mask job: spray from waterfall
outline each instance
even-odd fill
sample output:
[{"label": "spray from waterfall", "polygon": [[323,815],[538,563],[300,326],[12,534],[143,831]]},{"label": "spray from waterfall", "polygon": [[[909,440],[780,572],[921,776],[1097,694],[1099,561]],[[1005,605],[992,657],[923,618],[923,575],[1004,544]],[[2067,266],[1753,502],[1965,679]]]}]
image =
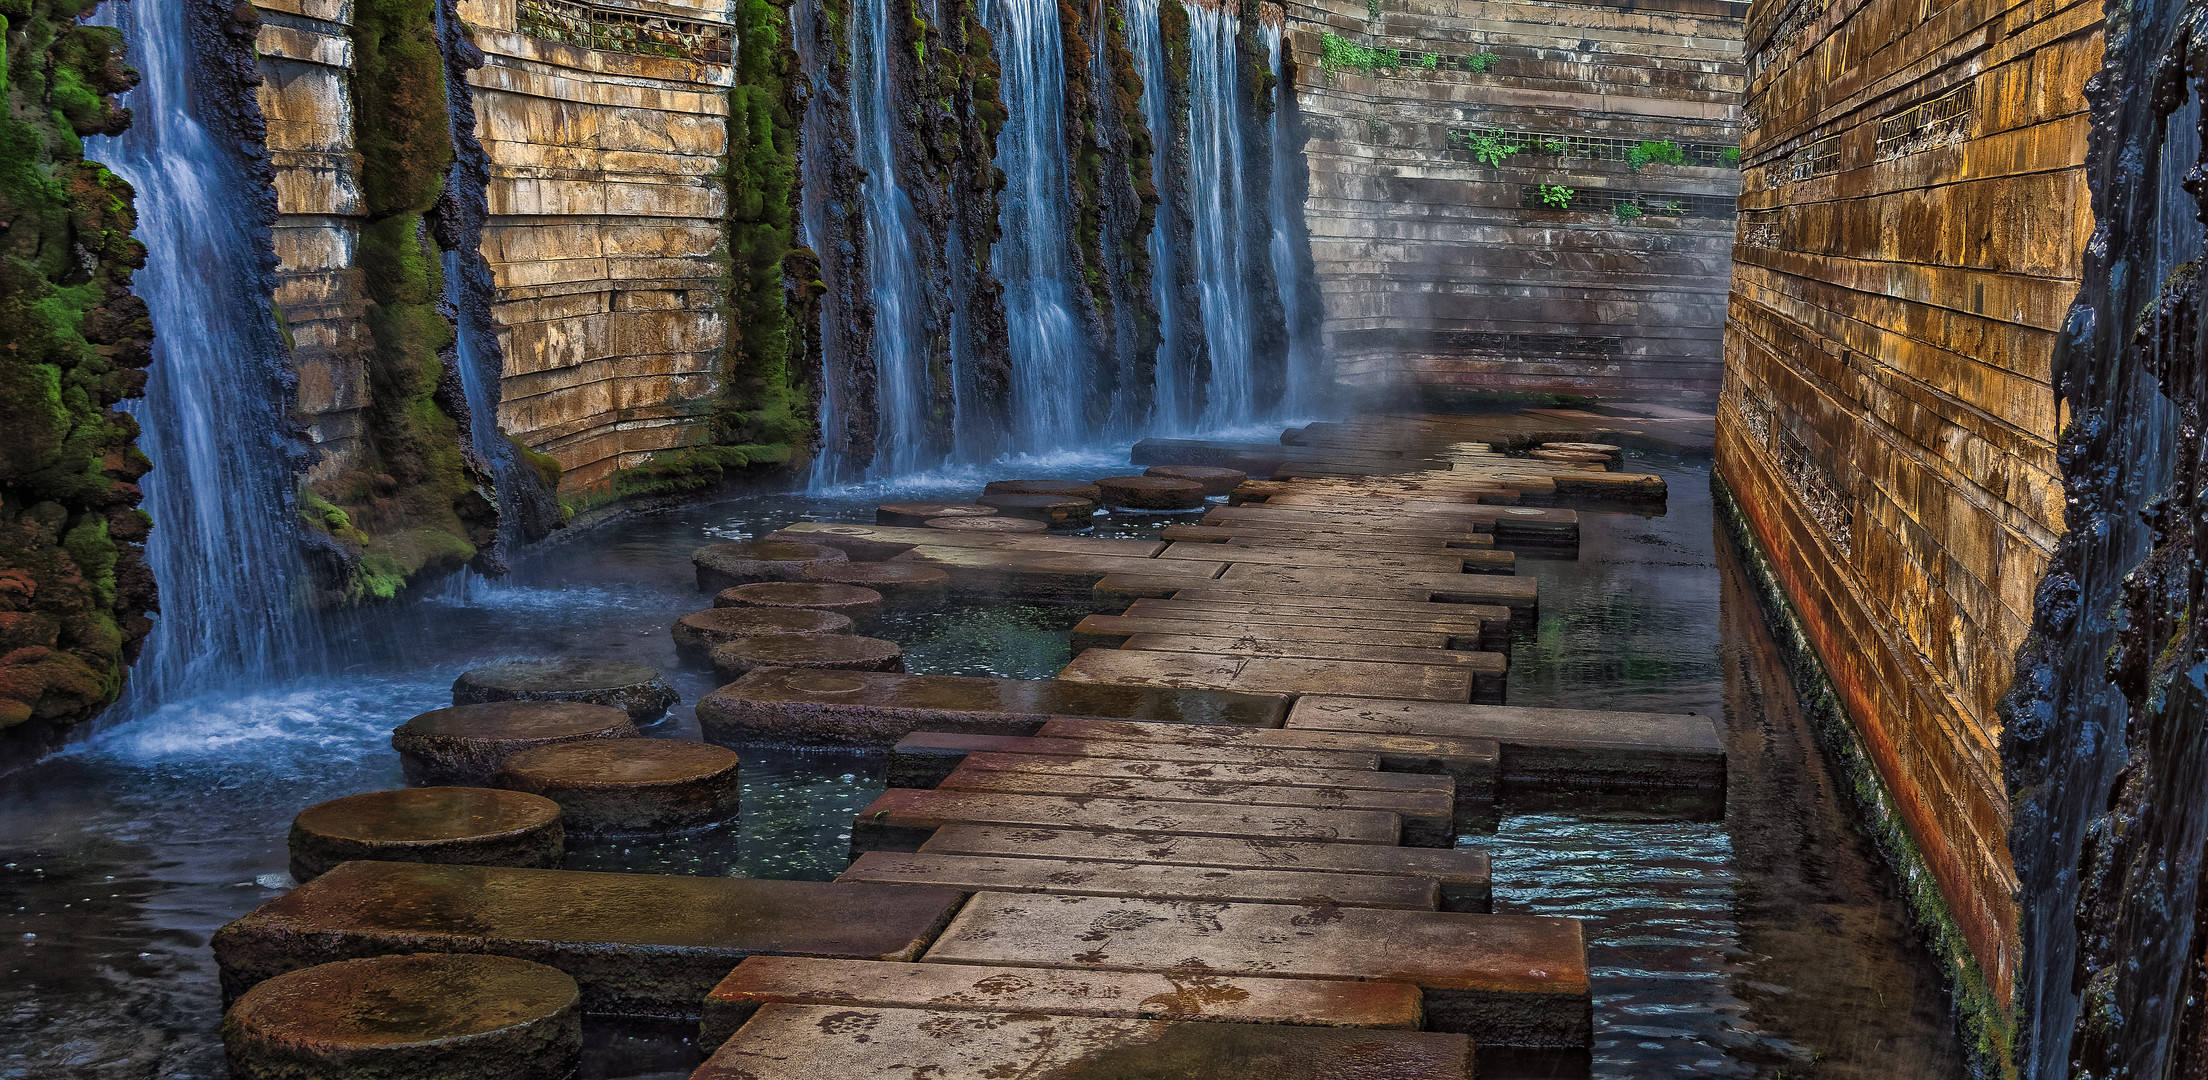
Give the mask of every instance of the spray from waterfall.
[{"label": "spray from waterfall", "polygon": [[1201,423],[1211,428],[1245,426],[1267,411],[1255,401],[1256,387],[1250,271],[1256,254],[1250,250],[1244,216],[1252,211],[1245,190],[1244,128],[1238,72],[1239,18],[1219,7],[1194,3],[1188,7],[1191,50],[1188,193],[1194,217],[1191,253],[1200,290],[1210,376]]},{"label": "spray from waterfall", "polygon": [[[1155,375],[1151,430],[1175,434],[1193,429],[1196,420],[1195,405],[1182,388],[1189,374],[1182,369],[1180,310],[1173,297],[1177,287],[1177,258],[1170,221],[1171,207],[1161,204],[1147,244],[1153,295],[1160,319],[1160,343]],[[1127,17],[1129,48],[1143,82],[1140,104],[1155,147],[1151,158],[1152,178],[1162,196],[1171,190],[1171,154],[1166,145],[1173,127],[1165,51],[1160,30],[1159,0],[1128,0]]]},{"label": "spray from waterfall", "polygon": [[851,106],[861,168],[868,282],[875,309],[873,345],[878,411],[876,450],[869,476],[894,476],[914,472],[931,463],[923,411],[929,407],[925,317],[928,278],[914,246],[920,227],[911,198],[899,183],[894,158],[901,116],[891,96],[888,3],[870,2],[853,6]]},{"label": "spray from waterfall", "polygon": [[145,555],[161,590],[161,615],[129,682],[124,710],[135,713],[189,695],[277,679],[313,660],[321,645],[304,603],[306,575],[292,503],[293,478],[286,407],[291,395],[285,349],[264,293],[257,202],[234,146],[207,130],[197,113],[207,103],[194,85],[195,48],[186,0],[140,0],[109,8],[144,79],[127,97],[134,125],[120,137],[89,140],[88,151],[136,188],[139,239],[148,247],[148,265],[133,280],[155,326],[154,360],[145,398],[126,406],[142,426],[140,444],[154,465],[142,482],[154,526]]},{"label": "spray from waterfall", "polygon": [[1259,30],[1268,53],[1268,66],[1275,79],[1275,102],[1270,119],[1271,181],[1269,189],[1270,259],[1283,312],[1287,342],[1284,388],[1280,416],[1308,416],[1321,405],[1316,344],[1312,341],[1303,301],[1304,264],[1299,254],[1305,244],[1301,208],[1293,198],[1300,189],[1304,164],[1292,119],[1294,115],[1293,86],[1283,73],[1284,16],[1277,7],[1265,4]]}]

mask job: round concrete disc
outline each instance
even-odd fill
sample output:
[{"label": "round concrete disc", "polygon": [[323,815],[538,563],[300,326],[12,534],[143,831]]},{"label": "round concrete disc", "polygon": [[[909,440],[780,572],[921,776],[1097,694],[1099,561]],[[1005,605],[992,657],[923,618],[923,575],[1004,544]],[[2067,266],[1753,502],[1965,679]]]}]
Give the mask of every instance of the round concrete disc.
[{"label": "round concrete disc", "polygon": [[1091,499],[1054,495],[999,493],[982,495],[976,502],[997,508],[1002,516],[1026,518],[1043,522],[1051,526],[1065,528],[1087,525],[1098,504]]},{"label": "round concrete disc", "polygon": [[622,708],[639,724],[656,719],[681,698],[650,666],[622,661],[581,659],[507,661],[465,671],[453,685],[455,705],[510,700],[586,702]]},{"label": "round concrete disc", "polygon": [[[499,787],[544,796],[561,805],[564,826],[572,833],[589,835],[632,834],[684,829],[729,819],[738,811],[738,757],[733,751],[701,742],[641,738],[613,743],[580,743],[551,746],[512,756],[503,763],[495,780]],[[793,640],[827,640],[831,637],[791,636]]]},{"label": "round concrete disc", "polygon": [[1200,466],[1167,465],[1147,468],[1143,475],[1190,481],[1200,484],[1207,496],[1228,494],[1248,478],[1247,473],[1239,470],[1215,467]]},{"label": "round concrete disc", "polygon": [[716,593],[732,586],[760,581],[798,581],[803,567],[809,563],[846,561],[847,555],[839,549],[815,544],[784,540],[756,540],[706,545],[695,550],[692,555],[699,591]]},{"label": "round concrete disc", "polygon": [[921,502],[884,504],[876,509],[876,523],[880,525],[915,527],[932,518],[947,517],[991,517],[997,514],[997,509],[975,504]]},{"label": "round concrete disc", "polygon": [[715,647],[711,654],[716,672],[724,678],[732,681],[757,668],[772,667],[900,672],[904,670],[901,647],[888,640],[862,637],[810,638],[780,636],[743,639]]},{"label": "round concrete disc", "polygon": [[498,763],[508,755],[538,746],[589,739],[632,738],[640,734],[628,712],[616,707],[586,703],[550,701],[503,701],[450,707],[423,713],[394,729],[390,745],[400,753],[403,768],[410,782],[483,786],[489,783]]},{"label": "round concrete disc", "polygon": [[1105,504],[1116,509],[1163,511],[1200,509],[1205,505],[1205,489],[1203,484],[1188,480],[1148,475],[1104,478],[1096,482],[1103,491]]},{"label": "round concrete disc", "polygon": [[[949,575],[943,568],[915,562],[854,562],[808,566],[804,572],[807,581],[860,586],[881,594],[886,602],[903,602],[918,599],[939,599],[948,589]],[[975,521],[1016,520],[985,517],[961,517],[935,520]]]},{"label": "round concrete disc", "polygon": [[760,582],[724,590],[714,598],[717,606],[816,610],[844,615],[854,619],[864,619],[880,614],[883,601],[882,594],[872,589],[854,585],[819,582]]},{"label": "round concrete disc", "polygon": [[315,804],[294,818],[289,839],[290,871],[302,883],[345,861],[356,859],[539,868],[556,868],[565,849],[560,807],[552,801],[526,793],[478,787],[425,787],[363,793]]},{"label": "round concrete disc", "polygon": [[1101,493],[1096,485],[1077,481],[1045,480],[1000,480],[985,484],[985,494],[995,495],[1004,494],[1053,495],[1068,498],[1076,498],[1096,502],[1101,502]]},{"label": "round concrete disc", "polygon": [[686,649],[703,649],[738,638],[768,634],[846,634],[853,631],[854,623],[850,616],[836,612],[801,608],[773,608],[744,604],[730,594],[748,586],[738,586],[715,597],[715,606],[685,615],[672,626],[671,632],[678,647]]}]

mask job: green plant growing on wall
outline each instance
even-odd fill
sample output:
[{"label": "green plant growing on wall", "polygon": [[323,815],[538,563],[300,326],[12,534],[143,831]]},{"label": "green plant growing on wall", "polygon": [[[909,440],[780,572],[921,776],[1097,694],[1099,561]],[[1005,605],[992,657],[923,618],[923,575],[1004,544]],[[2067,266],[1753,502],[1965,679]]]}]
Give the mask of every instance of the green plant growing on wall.
[{"label": "green plant growing on wall", "polygon": [[1419,66],[1428,71],[1438,70],[1441,56],[1437,53],[1429,52],[1420,57]]},{"label": "green plant growing on wall", "polygon": [[1463,135],[1463,143],[1478,163],[1491,167],[1499,167],[1511,156],[1524,148],[1512,140],[1508,132],[1497,128],[1484,132],[1470,132]]},{"label": "green plant growing on wall", "polygon": [[1726,165],[1738,168],[1741,161],[1742,152],[1740,147],[1727,147],[1723,152],[1722,158]]},{"label": "green plant growing on wall", "polygon": [[1321,68],[1328,73],[1343,69],[1353,70],[1369,76],[1382,69],[1395,70],[1401,67],[1401,55],[1398,50],[1377,48],[1361,45],[1329,32],[1322,32]]},{"label": "green plant growing on wall", "polygon": [[1644,211],[1638,203],[1630,200],[1618,200],[1613,203],[1612,211],[1617,220],[1622,223],[1628,223],[1640,218],[1644,215]]},{"label": "green plant growing on wall", "polygon": [[791,200],[797,173],[797,125],[788,103],[789,54],[787,0],[739,0],[735,13],[739,21],[735,84],[730,89],[728,180],[729,206],[730,302],[734,325],[729,341],[727,382],[716,410],[713,437],[718,445],[800,445],[811,436],[800,376],[794,371],[793,353],[803,350],[802,332],[790,310],[785,269],[786,258],[797,244]]},{"label": "green plant growing on wall", "polygon": [[1685,205],[1680,200],[1668,200],[1658,205],[1658,209],[1663,213],[1670,216],[1682,216],[1685,212]]},{"label": "green plant growing on wall", "polygon": [[1463,65],[1467,71],[1475,73],[1488,73],[1500,59],[1498,54],[1484,51],[1479,53],[1466,56],[1463,60]]},{"label": "green plant growing on wall", "polygon": [[1685,163],[1685,154],[1681,147],[1671,140],[1642,141],[1628,152],[1627,161],[1631,170],[1637,173],[1649,164],[1678,165]]},{"label": "green plant growing on wall", "polygon": [[1381,16],[1381,0],[1367,0],[1366,7],[1369,21],[1378,21]]},{"label": "green plant growing on wall", "polygon": [[1561,140],[1543,137],[1536,142],[1541,152],[1560,157],[1565,156],[1570,150],[1569,144]]},{"label": "green plant growing on wall", "polygon": [[1576,190],[1566,185],[1544,183],[1538,187],[1538,195],[1542,203],[1553,208],[1568,209],[1572,200],[1576,194]]}]

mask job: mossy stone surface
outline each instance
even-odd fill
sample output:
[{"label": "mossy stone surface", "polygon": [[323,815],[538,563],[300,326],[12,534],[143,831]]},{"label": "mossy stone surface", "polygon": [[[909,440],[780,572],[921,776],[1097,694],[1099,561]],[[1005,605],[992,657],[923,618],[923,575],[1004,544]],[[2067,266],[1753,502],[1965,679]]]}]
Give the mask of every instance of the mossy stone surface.
[{"label": "mossy stone surface", "polygon": [[624,835],[685,829],[727,820],[737,815],[740,790],[737,754],[722,747],[691,741],[641,739],[562,744],[528,751],[507,758],[494,781],[508,790],[542,796],[558,803],[565,828],[584,835]]},{"label": "mossy stone surface", "polygon": [[423,713],[394,729],[391,744],[399,753],[408,779],[417,783],[488,785],[499,761],[513,753],[543,745],[587,739],[632,738],[639,734],[629,713],[619,707],[581,702],[517,700],[461,705]]},{"label": "mossy stone surface", "polygon": [[564,1080],[577,1070],[581,1053],[580,990],[575,980],[557,968],[503,956],[421,953],[345,960],[295,971],[264,981],[240,998],[224,1019],[221,1031],[233,1076],[243,1080]]},{"label": "mossy stone surface", "polygon": [[501,701],[558,701],[606,705],[624,710],[638,724],[658,719],[681,698],[650,666],[622,661],[580,659],[508,661],[475,668],[461,674],[452,688],[456,705]]},{"label": "mossy stone surface", "polygon": [[343,862],[357,859],[550,868],[557,866],[565,850],[560,807],[550,800],[527,793],[476,787],[425,787],[363,793],[315,804],[294,818],[289,836],[290,870],[295,880],[307,881]]}]

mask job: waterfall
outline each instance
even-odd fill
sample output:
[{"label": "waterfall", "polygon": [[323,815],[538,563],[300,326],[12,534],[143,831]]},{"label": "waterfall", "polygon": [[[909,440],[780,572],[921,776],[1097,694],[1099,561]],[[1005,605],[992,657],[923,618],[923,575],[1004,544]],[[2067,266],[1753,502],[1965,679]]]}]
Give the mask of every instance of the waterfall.
[{"label": "waterfall", "polygon": [[[831,147],[827,109],[822,105],[833,100],[833,90],[827,81],[828,59],[819,55],[821,15],[814,0],[800,0],[792,5],[793,39],[807,83],[806,97],[814,104],[806,109],[800,123],[801,145],[822,150],[800,154],[800,194],[798,242],[821,256],[824,276],[831,274],[826,148]],[[820,317],[822,323],[818,418],[822,435],[820,451],[810,465],[809,486],[816,489],[838,482],[845,467],[836,434],[847,420],[848,404],[844,399],[844,384],[834,373],[849,360],[839,347],[843,335],[827,332],[848,319],[840,290],[830,289],[822,298]]]},{"label": "waterfall", "polygon": [[1089,440],[1083,422],[1092,352],[1076,320],[1071,282],[1063,276],[1073,263],[1068,244],[1070,196],[1065,168],[1063,47],[1057,0],[987,0],[983,12],[1002,70],[1000,92],[1010,117],[1000,137],[996,164],[1008,177],[1001,210],[1003,234],[993,252],[993,266],[1003,283],[1013,370],[1011,419],[1015,446],[1029,452],[1066,448]]},{"label": "waterfall", "polygon": [[912,201],[899,183],[893,157],[901,115],[891,97],[889,16],[887,0],[870,0],[852,6],[851,107],[860,167],[866,172],[862,188],[868,285],[875,307],[873,342],[878,418],[875,455],[869,473],[874,476],[895,476],[917,471],[927,459],[925,411],[929,406],[925,319],[928,278],[914,247],[920,228]]},{"label": "waterfall", "polygon": [[1201,294],[1203,329],[1210,360],[1210,380],[1202,421],[1207,428],[1247,425],[1270,410],[1257,408],[1249,271],[1255,253],[1247,250],[1246,215],[1251,212],[1244,193],[1245,155],[1237,68],[1239,19],[1219,8],[1200,3],[1188,5],[1191,49],[1188,192],[1195,220],[1191,253]]},{"label": "waterfall", "polygon": [[1319,406],[1318,355],[1307,326],[1303,301],[1304,259],[1298,257],[1299,246],[1305,243],[1300,205],[1295,205],[1294,194],[1303,190],[1303,162],[1299,143],[1293,143],[1294,89],[1283,73],[1284,20],[1262,19],[1259,29],[1268,52],[1269,69],[1276,78],[1274,110],[1271,117],[1270,258],[1283,311],[1287,342],[1283,413],[1303,417]]},{"label": "waterfall", "polygon": [[[1178,433],[1194,428],[1193,404],[1181,390],[1188,373],[1181,370],[1179,307],[1174,301],[1178,278],[1169,207],[1161,204],[1146,247],[1152,262],[1152,290],[1160,321],[1160,343],[1155,375],[1154,401],[1150,427],[1155,431]],[[1170,190],[1171,155],[1166,145],[1174,128],[1157,0],[1127,0],[1128,43],[1143,82],[1140,104],[1155,146],[1151,160],[1152,178],[1162,197]]]},{"label": "waterfall", "polygon": [[89,139],[88,150],[137,190],[138,238],[148,247],[147,267],[136,274],[134,289],[148,305],[157,337],[146,397],[125,406],[143,427],[140,443],[154,467],[142,480],[145,507],[155,522],[145,556],[161,589],[161,614],[129,683],[129,712],[199,692],[279,677],[301,666],[321,645],[302,602],[306,576],[292,501],[294,484],[286,406],[292,397],[285,348],[273,320],[262,260],[267,245],[256,191],[233,143],[206,129],[196,111],[213,105],[194,83],[193,59],[201,36],[189,23],[187,0],[139,0],[105,10],[122,27],[143,82],[126,98],[135,120],[121,137]]}]

